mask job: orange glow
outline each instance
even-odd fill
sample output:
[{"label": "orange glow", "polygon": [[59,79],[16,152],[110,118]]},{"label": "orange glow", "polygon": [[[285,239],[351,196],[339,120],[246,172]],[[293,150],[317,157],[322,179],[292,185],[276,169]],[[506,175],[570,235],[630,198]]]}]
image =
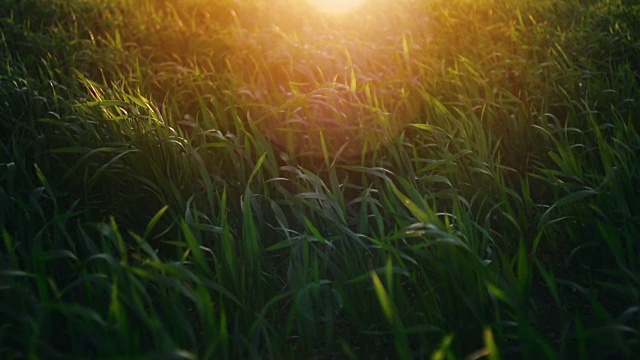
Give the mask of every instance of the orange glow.
[{"label": "orange glow", "polygon": [[367,0],[305,0],[310,4],[320,10],[325,12],[338,14],[341,13],[345,13],[350,11],[355,10],[363,5]]}]

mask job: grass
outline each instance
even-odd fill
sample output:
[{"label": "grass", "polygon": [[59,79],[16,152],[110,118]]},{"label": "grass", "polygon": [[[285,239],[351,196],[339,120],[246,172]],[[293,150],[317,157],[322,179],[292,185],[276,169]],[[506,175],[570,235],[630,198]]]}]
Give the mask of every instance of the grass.
[{"label": "grass", "polygon": [[375,1],[361,12],[340,16],[322,16],[296,1],[0,0],[0,358],[388,358],[415,359],[489,358],[631,358],[640,351],[640,213],[640,185],[638,113],[639,6],[625,0],[501,1],[491,0]]}]

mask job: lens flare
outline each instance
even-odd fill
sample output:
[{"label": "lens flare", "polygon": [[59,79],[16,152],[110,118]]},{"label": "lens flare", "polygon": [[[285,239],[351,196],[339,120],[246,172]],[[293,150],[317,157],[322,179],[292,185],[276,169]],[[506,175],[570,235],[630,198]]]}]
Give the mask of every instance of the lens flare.
[{"label": "lens flare", "polygon": [[320,10],[329,13],[339,14],[344,13],[355,10],[363,5],[367,0],[305,0],[310,4]]}]

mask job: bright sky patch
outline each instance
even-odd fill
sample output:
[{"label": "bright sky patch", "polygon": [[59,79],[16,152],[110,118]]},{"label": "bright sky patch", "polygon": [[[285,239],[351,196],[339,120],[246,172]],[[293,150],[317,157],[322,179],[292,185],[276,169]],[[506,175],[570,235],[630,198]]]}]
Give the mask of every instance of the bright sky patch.
[{"label": "bright sky patch", "polygon": [[355,10],[363,5],[367,0],[305,0],[310,4],[320,10],[326,12],[339,14],[340,13],[344,13]]}]

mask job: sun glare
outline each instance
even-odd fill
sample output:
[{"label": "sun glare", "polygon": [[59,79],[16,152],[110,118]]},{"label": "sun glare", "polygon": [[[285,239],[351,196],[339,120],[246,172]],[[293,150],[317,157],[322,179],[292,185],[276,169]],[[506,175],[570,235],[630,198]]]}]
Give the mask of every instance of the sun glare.
[{"label": "sun glare", "polygon": [[350,11],[355,10],[363,5],[367,0],[305,0],[310,4],[320,10],[325,12],[338,14],[345,13]]}]

